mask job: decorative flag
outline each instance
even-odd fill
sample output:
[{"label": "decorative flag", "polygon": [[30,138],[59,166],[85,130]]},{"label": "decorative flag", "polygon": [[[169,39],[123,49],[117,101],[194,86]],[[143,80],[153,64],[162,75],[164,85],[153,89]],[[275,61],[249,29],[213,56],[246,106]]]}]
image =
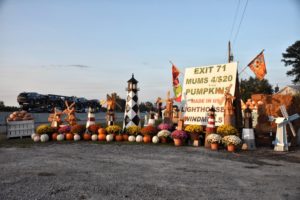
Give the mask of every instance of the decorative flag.
[{"label": "decorative flag", "polygon": [[254,73],[259,80],[265,79],[264,78],[264,77],[267,73],[264,57],[263,51],[253,59],[248,65],[250,68]]},{"label": "decorative flag", "polygon": [[182,88],[183,87],[179,84],[179,80],[178,77],[180,73],[180,72],[174,64],[172,64],[172,71],[173,85],[173,89],[175,97],[175,101],[180,102],[181,102]]}]

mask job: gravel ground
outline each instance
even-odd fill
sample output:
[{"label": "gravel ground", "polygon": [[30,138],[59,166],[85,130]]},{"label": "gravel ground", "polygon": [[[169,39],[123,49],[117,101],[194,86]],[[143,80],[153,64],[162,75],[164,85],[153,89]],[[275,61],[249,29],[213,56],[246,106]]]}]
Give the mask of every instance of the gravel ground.
[{"label": "gravel ground", "polygon": [[175,147],[170,145],[115,143],[110,144],[87,142],[72,143],[74,142],[34,144],[27,141],[27,145],[0,145],[0,199],[116,199],[224,199],[300,199],[300,149],[289,152],[275,152],[267,148],[261,148],[255,151],[247,152],[229,153],[224,150],[214,152],[201,147]]}]

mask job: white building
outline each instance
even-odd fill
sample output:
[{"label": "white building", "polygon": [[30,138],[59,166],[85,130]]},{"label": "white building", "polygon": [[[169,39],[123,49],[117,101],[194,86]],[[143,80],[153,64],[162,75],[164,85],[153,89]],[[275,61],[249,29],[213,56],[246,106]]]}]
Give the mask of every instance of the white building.
[{"label": "white building", "polygon": [[285,95],[293,95],[293,96],[297,94],[300,94],[300,85],[290,85],[286,86],[279,90],[276,94]]}]

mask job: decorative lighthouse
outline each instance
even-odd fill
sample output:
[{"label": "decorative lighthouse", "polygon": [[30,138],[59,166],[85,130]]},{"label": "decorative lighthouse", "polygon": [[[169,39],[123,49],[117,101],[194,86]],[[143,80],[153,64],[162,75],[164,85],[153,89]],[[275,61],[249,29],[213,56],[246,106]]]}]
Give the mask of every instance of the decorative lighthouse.
[{"label": "decorative lighthouse", "polygon": [[95,123],[95,113],[94,113],[92,108],[90,107],[89,106],[88,113],[88,119],[86,125],[86,127],[87,129],[90,125],[94,125]]},{"label": "decorative lighthouse", "polygon": [[132,78],[131,79],[126,82],[128,82],[127,93],[126,105],[125,110],[123,127],[124,129],[127,128],[132,125],[140,126],[140,121],[138,99],[138,90],[137,85],[138,81],[134,78],[134,74],[132,74]]},{"label": "decorative lighthouse", "polygon": [[214,133],[216,132],[215,123],[215,111],[216,111],[213,105],[209,110],[208,115],[208,122],[206,128],[205,143],[205,147],[209,148],[210,146],[210,145],[207,141],[206,139],[209,134]]}]

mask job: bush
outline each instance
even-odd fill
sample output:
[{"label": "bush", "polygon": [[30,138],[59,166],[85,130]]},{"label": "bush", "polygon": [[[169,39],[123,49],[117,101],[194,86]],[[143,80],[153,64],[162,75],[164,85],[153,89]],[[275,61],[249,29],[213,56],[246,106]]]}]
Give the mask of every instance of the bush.
[{"label": "bush", "polygon": [[224,137],[230,135],[234,135],[238,136],[238,132],[236,128],[230,125],[222,125],[218,127],[217,130],[217,134],[218,134],[222,137]]}]

